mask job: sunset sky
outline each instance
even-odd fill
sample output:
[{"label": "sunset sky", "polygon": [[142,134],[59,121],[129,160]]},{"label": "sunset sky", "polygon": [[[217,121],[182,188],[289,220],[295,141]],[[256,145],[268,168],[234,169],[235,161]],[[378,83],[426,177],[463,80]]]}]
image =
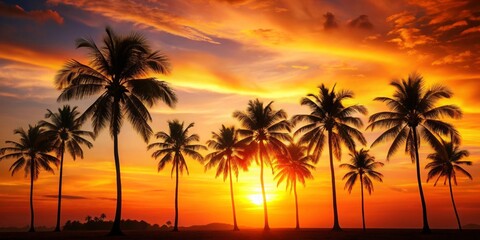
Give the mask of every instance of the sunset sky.
[{"label": "sunset sky", "polygon": [[[167,120],[177,119],[187,122],[196,122],[192,132],[200,135],[202,144],[223,124],[239,126],[231,114],[236,110],[245,110],[249,100],[258,98],[266,102],[272,101],[275,109],[285,109],[289,116],[309,111],[298,103],[307,93],[316,93],[319,84],[355,91],[355,98],[347,103],[365,105],[371,114],[386,109],[384,104],[372,102],[376,96],[390,96],[394,90],[389,84],[392,79],[405,78],[413,71],[421,72],[428,86],[439,82],[453,89],[454,97],[441,103],[459,105],[464,113],[463,119],[452,121],[462,135],[462,147],[470,152],[473,165],[465,168],[473,175],[473,182],[462,175],[453,189],[462,224],[480,223],[480,4],[478,0],[433,0],[425,1],[403,0],[260,0],[134,0],[49,0],[45,1],[0,1],[0,148],[6,140],[18,140],[13,130],[41,120],[48,109],[55,110],[65,104],[56,101],[60,92],[54,88],[54,76],[66,61],[73,58],[87,64],[89,55],[82,49],[75,49],[75,39],[88,36],[100,42],[107,25],[122,35],[135,30],[145,35],[153,48],[160,50],[170,58],[173,68],[171,75],[157,77],[170,83],[180,99],[174,110],[161,103],[151,109],[153,131],[166,131]],[[119,137],[123,192],[123,217],[161,224],[174,219],[174,182],[168,169],[157,174],[157,161],[151,158],[141,137],[125,121]],[[103,213],[113,220],[115,207],[115,171],[113,157],[113,143],[106,128],[97,138],[92,149],[85,149],[85,158],[74,161],[67,155],[64,165],[62,220],[84,220],[86,215],[97,216]],[[421,208],[414,163],[400,150],[389,162],[385,161],[388,144],[381,144],[370,151],[378,159],[386,164],[380,171],[385,175],[383,183],[375,182],[375,192],[365,198],[367,228],[421,228]],[[202,164],[188,158],[190,174],[180,177],[179,194],[179,226],[187,226],[217,222],[232,223],[229,186],[222,178],[215,179],[215,170],[205,172]],[[333,223],[328,155],[324,153],[316,166],[314,178],[298,189],[301,227],[331,227]],[[20,170],[13,178],[8,170],[13,160],[0,161],[0,227],[15,226],[21,227],[29,224],[29,181]],[[263,227],[263,207],[257,202],[260,195],[259,167],[252,166],[248,172],[241,172],[238,181],[234,183],[238,223],[240,227]],[[431,228],[456,228],[456,222],[447,185],[426,183],[426,170],[422,174],[430,224]],[[265,176],[270,227],[295,227],[294,197],[281,185],[278,189],[269,170]],[[51,226],[55,224],[59,175],[42,172],[35,184],[34,200],[37,226]],[[346,149],[341,162],[335,162],[340,223],[342,227],[361,227],[360,187],[356,185],[351,194],[344,190],[342,177],[347,171],[337,166],[348,161]],[[67,102],[83,111],[93,102],[94,97],[79,101]],[[420,152],[422,170],[427,163],[426,155],[433,150],[423,143]],[[369,145],[381,132],[364,131]],[[91,129],[89,122],[84,128]]]}]

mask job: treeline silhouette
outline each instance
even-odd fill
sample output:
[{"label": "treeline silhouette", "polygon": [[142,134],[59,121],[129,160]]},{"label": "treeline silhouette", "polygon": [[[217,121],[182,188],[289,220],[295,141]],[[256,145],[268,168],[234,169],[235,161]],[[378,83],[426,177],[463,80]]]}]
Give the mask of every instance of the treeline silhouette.
[{"label": "treeline silhouette", "polygon": [[[273,101],[266,103],[257,99],[250,100],[245,111],[233,111],[232,117],[239,122],[239,127],[222,125],[207,143],[208,149],[213,150],[204,157],[200,150],[207,150],[206,146],[199,143],[200,136],[191,132],[195,124],[172,120],[168,120],[168,129],[154,133],[148,122],[153,121],[148,109],[160,101],[172,108],[178,100],[175,93],[166,82],[147,76],[151,72],[168,74],[171,68],[168,57],[157,51],[152,50],[144,37],[137,33],[119,35],[107,26],[103,46],[98,46],[92,39],[79,39],[76,47],[89,50],[90,63],[86,65],[71,59],[58,73],[55,79],[56,86],[61,92],[57,101],[79,100],[92,96],[99,97],[82,113],[67,105],[55,112],[48,110],[45,119],[27,129],[19,128],[13,132],[20,137],[20,141],[5,141],[8,146],[0,149],[0,160],[12,158],[14,162],[9,170],[13,174],[23,169],[30,180],[30,231],[34,231],[33,185],[41,170],[53,172],[52,166],[60,167],[56,231],[60,231],[62,190],[63,161],[65,152],[74,159],[84,157],[82,146],[92,147],[90,140],[95,138],[101,130],[108,127],[113,143],[117,193],[114,221],[104,221],[104,217],[90,219],[83,223],[69,220],[63,229],[101,229],[110,228],[110,235],[122,235],[120,224],[125,230],[131,227],[147,229],[156,227],[142,221],[121,220],[122,202],[122,193],[120,161],[118,138],[124,120],[129,121],[147,144],[147,150],[153,150],[151,157],[159,159],[157,169],[161,171],[171,164],[170,174],[175,176],[175,218],[172,230],[178,232],[178,206],[179,176],[185,172],[189,173],[187,158],[196,160],[205,165],[205,170],[216,168],[215,178],[221,176],[225,182],[229,178],[233,221],[233,230],[239,230],[236,217],[232,175],[238,179],[240,170],[247,171],[252,164],[260,165],[259,179],[262,192],[265,230],[270,230],[263,172],[271,170],[278,185],[285,183],[286,189],[295,193],[296,229],[300,228],[298,209],[297,182],[304,185],[307,179],[313,179],[312,171],[325,151],[328,155],[332,196],[333,230],[341,231],[337,202],[334,159],[341,160],[345,149],[350,155],[350,164],[339,165],[349,171],[344,175],[345,187],[350,193],[356,183],[360,184],[362,203],[362,226],[365,231],[364,201],[363,190],[371,194],[374,188],[372,179],[381,182],[384,176],[379,170],[384,164],[376,160],[368,150],[359,146],[368,146],[363,131],[381,129],[381,134],[369,145],[370,149],[382,143],[390,143],[386,157],[387,161],[402,148],[415,167],[419,194],[422,207],[423,232],[430,232],[427,214],[427,206],[422,187],[420,149],[421,143],[429,144],[432,151],[427,158],[430,162],[425,166],[429,171],[427,181],[444,179],[444,184],[448,184],[452,203],[459,229],[462,228],[451,184],[457,184],[457,174],[473,178],[462,166],[472,165],[471,161],[463,160],[469,155],[468,151],[460,149],[461,137],[454,125],[444,119],[453,120],[463,117],[459,106],[448,104],[439,106],[440,100],[450,99],[453,94],[452,90],[440,85],[426,86],[422,76],[414,72],[405,79],[393,80],[389,84],[395,90],[391,96],[377,97],[373,101],[384,103],[387,109],[370,115],[366,129],[360,115],[368,116],[367,108],[359,104],[347,105],[346,101],[354,99],[354,93],[349,90],[341,90],[321,84],[316,93],[311,93],[300,99],[300,105],[308,108],[310,113],[295,115],[289,119],[284,109],[274,109]],[[92,122],[93,132],[81,130],[87,118]],[[148,144],[152,135],[156,137],[156,142]]]},{"label": "treeline silhouette", "polygon": [[[110,221],[106,221],[101,217],[93,217],[87,216],[84,223],[77,220],[68,220],[63,227],[63,231],[74,231],[107,230],[111,229],[113,225],[113,221],[109,220]],[[152,225],[142,220],[140,221],[127,219],[127,220],[122,219],[121,222],[122,229],[127,230],[140,230],[144,231],[167,230],[172,230],[171,223],[169,222],[160,226],[157,224]]]}]

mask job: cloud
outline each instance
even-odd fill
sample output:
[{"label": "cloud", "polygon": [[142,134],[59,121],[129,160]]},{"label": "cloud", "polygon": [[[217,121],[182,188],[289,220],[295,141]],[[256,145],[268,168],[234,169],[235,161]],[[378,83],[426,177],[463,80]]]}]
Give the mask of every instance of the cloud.
[{"label": "cloud", "polygon": [[433,62],[432,61],[432,65],[442,65],[447,64],[460,63],[464,62],[472,56],[472,54],[470,50],[466,50],[468,51],[460,52],[462,53],[448,55],[442,58],[438,59]]},{"label": "cloud", "polygon": [[[87,197],[72,195],[66,195],[62,194],[62,198],[65,199],[88,199]],[[58,195],[43,195],[43,197],[50,198],[58,199]]]},{"label": "cloud", "polygon": [[329,12],[328,12],[323,15],[325,21],[323,25],[325,30],[334,29],[338,28],[338,24],[335,18],[335,15]]},{"label": "cloud", "polygon": [[370,21],[367,15],[361,15],[355,19],[350,21],[348,24],[349,27],[356,28],[365,29],[370,30],[368,29],[373,29],[373,25]]},{"label": "cloud", "polygon": [[192,7],[186,2],[179,1],[177,2],[173,1],[168,3],[158,2],[118,1],[114,0],[96,1],[57,0],[49,0],[49,4],[61,4],[70,5],[108,17],[123,22],[130,22],[145,27],[152,27],[158,30],[197,41],[201,41],[218,44],[212,37],[195,27],[195,20],[182,16],[182,12],[189,12],[186,10]]},{"label": "cloud", "polygon": [[389,188],[394,191],[404,193],[408,192],[408,189],[400,187],[392,186],[389,187]]},{"label": "cloud", "polygon": [[438,28],[437,31],[439,31],[443,32],[451,30],[459,27],[466,26],[469,24],[464,20],[460,20],[462,21],[458,21],[453,23],[449,25],[445,25]]},{"label": "cloud", "polygon": [[476,26],[478,27],[472,27],[465,30],[461,32],[461,35],[463,35],[475,33],[480,33],[480,26]]},{"label": "cloud", "polygon": [[264,40],[270,42],[274,44],[278,44],[289,40],[289,38],[285,35],[279,32],[272,29],[256,29],[251,32],[255,35],[258,36]]},{"label": "cloud", "polygon": [[0,2],[0,15],[15,18],[20,18],[33,20],[39,22],[43,22],[51,20],[59,24],[63,24],[64,20],[58,12],[49,9],[45,10],[36,10],[28,11],[24,10],[21,6],[17,5],[7,5],[6,3]]}]

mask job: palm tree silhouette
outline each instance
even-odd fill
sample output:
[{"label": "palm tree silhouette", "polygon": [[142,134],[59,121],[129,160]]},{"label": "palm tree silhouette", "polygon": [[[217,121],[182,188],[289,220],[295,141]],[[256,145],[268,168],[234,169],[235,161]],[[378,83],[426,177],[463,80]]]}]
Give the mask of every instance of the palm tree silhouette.
[{"label": "palm tree silhouette", "polygon": [[343,176],[342,180],[348,179],[345,185],[345,189],[347,189],[350,194],[358,178],[360,180],[362,211],[362,219],[363,231],[367,230],[365,224],[364,205],[364,192],[363,194],[364,187],[370,195],[374,188],[373,183],[370,178],[382,182],[383,174],[374,170],[385,165],[380,162],[376,162],[374,157],[370,155],[368,150],[361,149],[349,154],[351,157],[351,164],[341,164],[340,167],[342,168],[346,168],[350,171]]},{"label": "palm tree silhouette", "polygon": [[287,116],[286,112],[282,109],[277,111],[273,110],[271,106],[273,102],[268,103],[265,107],[262,102],[257,99],[249,101],[246,112],[236,111],[233,113],[233,117],[239,120],[243,128],[238,130],[239,134],[245,138],[239,141],[246,146],[246,159],[250,160],[254,157],[258,161],[258,157],[260,160],[260,179],[262,192],[264,211],[264,230],[269,230],[268,215],[263,174],[264,176],[264,165],[267,164],[273,166],[269,157],[269,152],[273,153],[286,151],[286,145],[281,141],[291,141],[291,137],[284,131],[290,131],[290,123],[286,120]]},{"label": "palm tree silhouette", "polygon": [[333,231],[342,231],[339,223],[336,196],[335,178],[333,160],[333,154],[339,161],[341,158],[341,144],[345,145],[352,152],[355,148],[355,140],[359,141],[361,144],[365,145],[366,141],[363,135],[357,128],[364,126],[361,120],[361,118],[351,116],[356,113],[367,114],[367,109],[361,105],[344,106],[343,101],[347,99],[353,98],[353,92],[346,90],[335,92],[335,85],[331,90],[322,84],[319,88],[319,95],[309,94],[301,100],[301,105],[306,105],[312,110],[310,114],[297,115],[292,118],[292,122],[295,124],[302,121],[308,123],[295,131],[294,136],[300,135],[299,144],[306,144],[308,148],[308,152],[313,152],[313,162],[317,163],[323,151],[327,137],[329,154],[333,202],[333,214],[334,218]]},{"label": "palm tree silhouette", "polygon": [[278,171],[274,178],[278,181],[277,186],[279,186],[282,182],[286,181],[286,189],[294,192],[295,199],[296,221],[296,229],[299,230],[300,229],[298,208],[297,187],[297,181],[301,183],[305,186],[305,179],[314,179],[311,170],[315,170],[315,167],[309,163],[312,159],[310,155],[306,155],[307,149],[306,147],[292,142],[287,146],[287,153],[277,155],[277,163],[275,167]]},{"label": "palm tree silhouette", "polygon": [[29,232],[35,232],[34,223],[33,192],[34,188],[34,180],[38,179],[39,174],[41,169],[53,173],[54,171],[50,165],[53,164],[58,167],[59,160],[55,157],[48,154],[53,148],[50,140],[41,127],[37,125],[32,126],[30,124],[27,132],[22,128],[14,130],[14,134],[18,134],[21,140],[17,142],[13,141],[6,141],[6,144],[12,145],[9,147],[5,147],[0,149],[0,161],[6,159],[12,158],[16,160],[9,169],[13,175],[23,167],[25,171],[25,176],[30,175],[30,206],[31,220]]},{"label": "palm tree silhouette", "polygon": [[192,144],[199,141],[199,136],[196,134],[189,135],[189,131],[194,125],[194,123],[190,123],[186,128],[183,121],[181,124],[177,119],[172,121],[168,121],[169,129],[169,133],[161,131],[155,134],[156,138],[161,140],[158,142],[148,145],[148,150],[155,148],[159,149],[152,153],[152,157],[156,159],[161,157],[161,158],[158,164],[158,171],[160,171],[170,162],[172,162],[171,176],[175,172],[176,179],[175,198],[175,219],[173,231],[178,231],[178,186],[179,172],[183,174],[184,168],[189,175],[188,167],[184,155],[188,156],[199,161],[203,161],[203,156],[197,151],[202,149],[206,150],[207,149],[204,145]]},{"label": "palm tree silhouette", "polygon": [[246,170],[246,168],[241,155],[243,151],[244,146],[239,143],[238,134],[234,126],[226,127],[223,124],[218,133],[212,132],[212,139],[207,141],[207,146],[215,151],[204,156],[207,162],[205,166],[205,171],[216,166],[217,166],[216,177],[217,177],[223,174],[223,178],[224,182],[229,176],[230,182],[230,189],[232,209],[233,213],[234,231],[238,231],[239,229],[237,224],[234,199],[232,177],[232,171],[233,171],[238,181],[239,168]]},{"label": "palm tree silhouette", "polygon": [[442,117],[447,116],[451,118],[460,118],[462,114],[460,109],[454,105],[445,105],[436,107],[436,103],[443,98],[451,98],[452,92],[445,87],[437,85],[425,90],[423,79],[418,73],[411,73],[407,80],[394,80],[390,84],[396,89],[393,98],[389,97],[378,97],[374,99],[376,101],[385,102],[391,111],[378,112],[369,117],[370,124],[367,128],[373,131],[376,127],[389,129],[384,132],[372,143],[371,147],[383,142],[394,139],[387,153],[387,161],[397,151],[401,144],[406,143],[405,151],[410,154],[411,159],[416,165],[416,172],[419,191],[421,200],[423,217],[423,233],[430,233],[430,230],[427,217],[427,210],[422,187],[420,172],[420,161],[418,149],[420,145],[420,140],[423,139],[429,143],[433,148],[438,148],[441,144],[438,139],[441,135],[446,136],[451,136],[454,142],[458,142],[460,140],[458,133],[451,124],[441,121]]},{"label": "palm tree silhouette", "polygon": [[86,136],[94,137],[92,132],[80,130],[85,120],[79,118],[80,113],[76,110],[77,106],[72,108],[68,105],[63,106],[63,108],[59,108],[57,114],[48,109],[45,117],[51,120],[51,122],[41,120],[38,124],[46,129],[45,133],[51,137],[57,156],[61,157],[60,162],[59,191],[58,198],[57,219],[56,226],[54,231],[61,232],[60,225],[62,190],[63,164],[65,149],[69,152],[74,161],[78,155],[81,158],[83,158],[83,151],[80,145],[85,145],[89,148],[93,147],[92,143],[85,139]]},{"label": "palm tree silhouette", "polygon": [[100,94],[99,98],[83,113],[82,118],[91,117],[95,135],[108,124],[111,135],[113,139],[117,189],[117,199],[115,216],[110,235],[122,235],[120,226],[122,203],[122,193],[120,167],[120,160],[118,152],[118,136],[125,116],[133,127],[143,138],[146,143],[153,132],[148,123],[152,119],[146,106],[151,107],[160,100],[171,107],[178,101],[175,95],[166,82],[160,81],[153,77],[145,76],[151,71],[164,74],[169,73],[170,66],[168,58],[157,51],[152,51],[143,36],[137,33],[133,33],[123,36],[116,34],[107,26],[103,45],[100,49],[93,40],[85,39],[77,39],[77,48],[86,48],[90,51],[91,65],[85,65],[75,60],[71,60],[56,76],[56,88],[63,90],[58,99],[59,101],[75,99],[82,99],[89,96]]},{"label": "palm tree silhouette", "polygon": [[457,211],[454,199],[451,181],[453,177],[454,185],[457,185],[456,173],[457,171],[463,174],[469,178],[473,180],[472,176],[460,165],[465,165],[469,166],[472,165],[472,161],[465,161],[461,159],[469,156],[469,152],[466,150],[460,150],[458,145],[451,142],[446,142],[442,140],[441,148],[437,148],[435,153],[429,154],[427,158],[432,161],[426,165],[426,169],[430,169],[429,174],[428,172],[427,183],[431,178],[437,177],[434,186],[435,186],[440,178],[445,177],[444,186],[448,180],[449,187],[451,199],[457,221],[459,230],[462,230],[460,219]]}]

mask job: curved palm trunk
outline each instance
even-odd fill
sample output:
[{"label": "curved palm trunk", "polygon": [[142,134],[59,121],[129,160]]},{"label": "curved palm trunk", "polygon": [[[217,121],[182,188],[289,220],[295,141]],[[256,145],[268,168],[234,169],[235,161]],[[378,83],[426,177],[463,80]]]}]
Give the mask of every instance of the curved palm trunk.
[{"label": "curved palm trunk", "polygon": [[268,220],[268,214],[267,207],[265,190],[264,183],[264,166],[262,150],[261,148],[260,153],[260,162],[261,170],[260,177],[262,193],[264,209],[264,230],[270,230]]},{"label": "curved palm trunk", "polygon": [[62,149],[60,167],[59,186],[58,200],[57,213],[57,219],[56,226],[54,231],[56,232],[60,232],[61,230],[60,225],[61,209],[62,191],[62,186],[63,170],[63,166],[65,147],[65,142],[66,141],[62,140],[61,151]]},{"label": "curved palm trunk", "polygon": [[366,229],[365,221],[364,208],[364,194],[363,181],[363,177],[361,173],[360,175],[361,192],[361,196],[362,212],[362,217],[363,231],[367,230]]},{"label": "curved palm trunk", "polygon": [[175,197],[175,216],[174,227],[173,231],[176,232],[178,232],[178,192],[179,178],[178,174],[179,176],[178,161],[176,164],[176,180]]},{"label": "curved palm trunk", "polygon": [[229,164],[229,169],[230,185],[231,201],[232,205],[233,217],[234,226],[233,230],[235,231],[239,231],[239,229],[237,225],[236,215],[235,208],[234,197],[233,190],[232,175],[231,170],[231,164],[229,160],[228,166]]},{"label": "curved palm trunk", "polygon": [[298,205],[297,190],[296,185],[296,181],[294,181],[294,191],[295,201],[296,217],[296,230],[299,230],[300,229],[299,220]]},{"label": "curved palm trunk", "polygon": [[118,151],[118,134],[114,134],[113,138],[114,140],[114,155],[116,174],[117,192],[117,196],[116,209],[115,216],[112,228],[109,234],[110,235],[123,235],[123,234],[120,228],[121,215],[122,205],[122,189],[121,184],[120,165],[120,161]]},{"label": "curved palm trunk", "polygon": [[425,233],[430,233],[431,231],[429,227],[427,216],[427,212],[425,200],[422,187],[420,172],[420,162],[418,148],[417,141],[418,143],[417,132],[415,127],[411,130],[413,130],[413,138],[415,150],[416,164],[416,171],[418,186],[421,200],[423,217],[423,228],[422,232]]},{"label": "curved palm trunk", "polygon": [[452,188],[451,182],[451,178],[450,177],[448,178],[449,184],[450,194],[452,202],[452,203],[456,217],[459,229],[459,230],[463,230],[462,229],[459,216],[457,211],[456,206],[454,199]]},{"label": "curved palm trunk", "polygon": [[34,181],[34,167],[35,169],[34,162],[35,164],[33,155],[32,157],[31,155],[31,161],[30,171],[31,179],[30,198],[30,204],[31,220],[29,232],[35,232],[34,225],[34,218],[33,199]]},{"label": "curved palm trunk", "polygon": [[342,231],[342,230],[339,224],[338,215],[337,205],[336,196],[335,180],[334,169],[332,151],[332,144],[331,131],[328,131],[328,143],[329,151],[330,165],[331,177],[332,185],[333,205],[333,210],[334,220],[333,231]]}]

